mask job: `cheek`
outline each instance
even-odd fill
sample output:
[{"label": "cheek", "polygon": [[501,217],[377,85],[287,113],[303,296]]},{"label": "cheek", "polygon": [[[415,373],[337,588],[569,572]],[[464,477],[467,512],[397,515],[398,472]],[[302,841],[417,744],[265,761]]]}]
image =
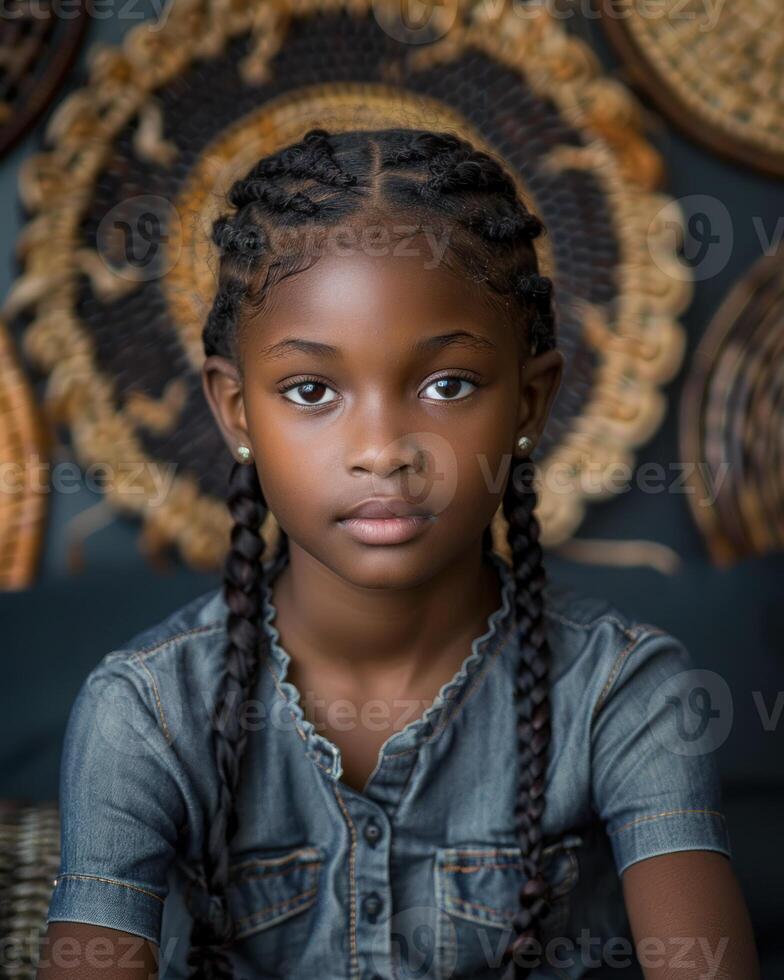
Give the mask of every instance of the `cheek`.
[{"label": "cheek", "polygon": [[500,503],[509,474],[511,459],[511,454],[499,445],[489,446],[486,442],[477,446],[474,451],[462,451],[459,466],[460,477],[458,482],[456,498],[460,500],[465,509],[474,510],[484,519],[491,517]]},{"label": "cheek", "polygon": [[268,505],[281,521],[291,523],[307,519],[308,514],[319,510],[320,502],[329,498],[330,474],[334,472],[334,448],[330,456],[330,442],[319,438],[314,428],[292,425],[285,409],[268,410],[264,416],[248,416],[249,432],[254,445],[262,488]]},{"label": "cheek", "polygon": [[474,495],[478,492],[497,498],[501,493],[511,463],[515,420],[499,406],[499,410],[475,419],[467,419],[460,431],[460,438],[453,443],[458,459],[460,479],[468,493]]}]

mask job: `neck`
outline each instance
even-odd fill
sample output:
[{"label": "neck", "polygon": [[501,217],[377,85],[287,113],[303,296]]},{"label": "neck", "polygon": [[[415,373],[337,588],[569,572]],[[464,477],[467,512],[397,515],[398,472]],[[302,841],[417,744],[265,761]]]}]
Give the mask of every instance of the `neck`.
[{"label": "neck", "polygon": [[482,557],[481,540],[430,579],[404,589],[370,589],[354,586],[290,541],[288,560],[271,585],[276,613],[275,624],[280,633],[281,644],[297,666],[364,687],[392,682],[402,690],[413,687],[446,658],[463,660],[473,639],[486,631],[488,618],[501,604],[501,591],[496,569]]}]

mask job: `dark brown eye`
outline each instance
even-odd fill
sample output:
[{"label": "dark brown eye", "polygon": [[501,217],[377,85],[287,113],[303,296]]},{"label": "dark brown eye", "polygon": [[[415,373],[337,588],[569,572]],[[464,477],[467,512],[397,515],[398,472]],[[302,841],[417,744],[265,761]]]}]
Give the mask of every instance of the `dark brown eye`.
[{"label": "dark brown eye", "polygon": [[[284,391],[283,395],[296,404],[312,406],[326,404],[335,399],[322,400],[324,392],[329,391],[334,391],[329,386],[322,382],[316,381],[305,381],[297,383]],[[288,396],[294,391],[302,400],[300,401]]]},{"label": "dark brown eye", "polygon": [[463,385],[470,386],[470,390],[477,386],[470,380],[456,376],[449,376],[440,378],[428,385],[426,389],[434,388],[436,392],[435,400],[447,401],[448,400],[460,400],[470,394],[471,390],[460,392]]}]

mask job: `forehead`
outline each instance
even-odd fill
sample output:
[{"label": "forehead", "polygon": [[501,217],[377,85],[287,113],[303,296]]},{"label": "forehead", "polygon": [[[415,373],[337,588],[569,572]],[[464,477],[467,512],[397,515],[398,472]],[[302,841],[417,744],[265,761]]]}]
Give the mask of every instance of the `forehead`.
[{"label": "forehead", "polygon": [[450,269],[430,250],[419,248],[416,255],[394,254],[391,246],[385,254],[375,255],[358,250],[346,255],[324,254],[307,269],[286,278],[273,286],[256,328],[263,331],[265,345],[295,328],[298,335],[320,339],[328,334],[347,342],[351,337],[384,339],[386,345],[398,340],[404,345],[428,328],[456,323],[473,324],[500,338],[508,328],[499,313],[490,306],[480,286]]}]

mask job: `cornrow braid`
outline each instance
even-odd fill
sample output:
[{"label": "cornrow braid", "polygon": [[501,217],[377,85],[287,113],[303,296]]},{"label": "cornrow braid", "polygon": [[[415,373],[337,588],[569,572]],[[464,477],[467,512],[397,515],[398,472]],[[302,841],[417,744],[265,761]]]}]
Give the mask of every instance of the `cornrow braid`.
[{"label": "cornrow braid", "polygon": [[509,194],[509,178],[495,167],[485,165],[482,159],[454,159],[453,155],[448,157],[445,155],[439,160],[440,166],[431,169],[431,176],[420,185],[420,192],[425,199],[431,200],[441,194],[451,194],[466,190],[473,191],[481,190],[490,192],[495,191],[505,195]]},{"label": "cornrow braid", "polygon": [[212,241],[223,251],[240,255],[255,256],[262,254],[267,243],[263,230],[253,225],[239,226],[221,217],[214,224],[212,234]]},{"label": "cornrow braid", "polygon": [[[276,232],[352,224],[373,213],[442,217],[451,231],[442,264],[480,284],[488,300],[509,317],[531,356],[556,346],[552,281],[540,274],[532,242],[545,230],[543,222],[526,208],[511,177],[498,161],[453,133],[397,128],[330,133],[321,128],[310,130],[298,141],[257,162],[245,177],[233,183],[226,197],[235,210],[214,221],[212,239],[220,254],[219,286],[202,333],[205,355],[218,354],[238,362],[237,336],[246,311],[258,309],[273,285],[300,268],[305,249],[295,244],[292,254],[272,254],[269,244]],[[503,497],[515,586],[514,616],[521,654],[515,682],[518,745],[518,795],[514,815],[526,875],[514,921],[514,938],[505,954],[505,965],[513,958],[516,979],[531,972],[517,963],[514,954],[535,939],[549,900],[541,869],[541,820],[544,807],[544,776],[549,745],[548,648],[543,625],[543,569],[530,461],[514,466]],[[218,717],[231,716],[231,696],[253,686],[261,657],[268,656],[268,643],[258,615],[264,577],[260,526],[267,509],[254,465],[236,465],[231,474],[228,503],[234,522],[225,576],[228,642]],[[226,901],[229,844],[236,827],[236,795],[246,739],[234,719],[213,738],[220,788],[216,813],[211,816],[203,859],[211,912],[194,920],[189,957],[191,980],[232,980],[228,951],[234,932]],[[483,532],[483,549],[493,549],[490,527]],[[277,554],[282,556],[288,541],[281,528]]]},{"label": "cornrow braid", "polygon": [[531,212],[521,212],[519,208],[500,206],[495,213],[488,214],[483,210],[470,214],[466,220],[469,227],[476,230],[489,239],[499,244],[516,243],[522,238],[535,239],[543,232],[544,226],[540,218]]},{"label": "cornrow braid", "polygon": [[381,145],[381,164],[382,168],[397,167],[414,163],[425,163],[429,165],[446,153],[460,153],[466,150],[466,144],[453,134],[424,131],[412,132],[410,139],[403,141],[392,142],[388,145]]},{"label": "cornrow braid", "polygon": [[266,177],[285,176],[303,178],[311,178],[336,187],[348,187],[357,183],[357,175],[346,173],[335,160],[328,132],[323,129],[313,129],[306,134],[301,143],[288,147],[274,157],[260,161],[244,180]]},{"label": "cornrow braid", "polygon": [[291,192],[270,183],[266,178],[255,178],[245,182],[237,182],[231,189],[229,193],[229,200],[236,208],[241,208],[250,203],[265,204],[271,210],[280,212],[297,211],[307,215],[314,215],[318,210],[318,204],[305,194],[300,192]]}]

